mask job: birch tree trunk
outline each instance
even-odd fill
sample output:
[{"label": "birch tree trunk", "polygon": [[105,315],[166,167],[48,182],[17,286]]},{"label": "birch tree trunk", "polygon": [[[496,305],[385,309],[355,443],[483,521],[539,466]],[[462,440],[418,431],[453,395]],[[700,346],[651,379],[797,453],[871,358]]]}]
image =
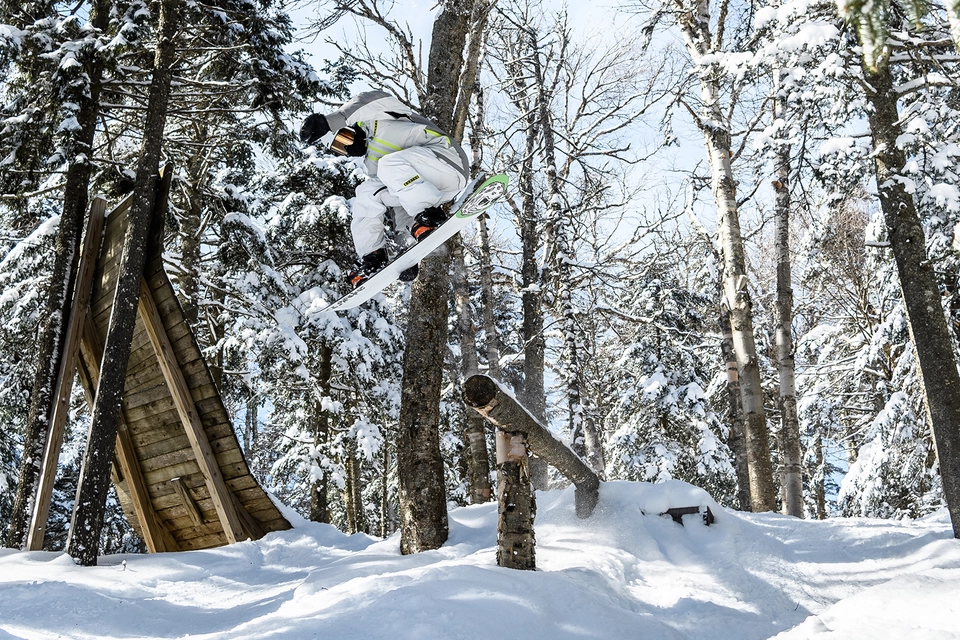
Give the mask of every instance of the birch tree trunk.
[{"label": "birch tree trunk", "polygon": [[82,565],[91,566],[96,564],[109,484],[127,365],[130,354],[151,223],[156,204],[159,164],[175,56],[175,40],[184,0],[163,0],[160,5],[157,49],[148,100],[142,147],[136,170],[136,181],[119,268],[119,276],[104,347],[104,354],[87,443],[84,455],[68,542],[68,553]]},{"label": "birch tree trunk", "polygon": [[[64,333],[74,286],[73,278],[77,268],[83,222],[88,202],[88,185],[91,173],[92,147],[99,113],[103,62],[95,52],[85,63],[89,91],[77,114],[78,129],[73,149],[67,153],[71,161],[67,169],[62,212],[55,245],[54,264],[46,301],[24,439],[24,448],[6,543],[9,548],[22,548],[26,543],[31,511],[38,487],[56,381],[62,354]],[[107,0],[99,0],[91,5],[89,21],[100,32],[109,25],[109,7]]]},{"label": "birch tree trunk", "polygon": [[789,240],[790,196],[789,188],[790,168],[790,146],[781,142],[776,151],[775,168],[777,178],[774,182],[775,192],[775,247],[777,270],[777,284],[776,309],[777,313],[776,342],[779,377],[779,397],[781,413],[781,433],[780,442],[783,458],[783,514],[803,518],[803,496],[801,448],[797,407],[794,351],[792,337],[793,297]]},{"label": "birch tree trunk", "polygon": [[720,324],[722,336],[721,349],[723,359],[726,364],[728,405],[730,432],[728,443],[733,454],[735,470],[738,482],[738,500],[740,510],[751,511],[752,507],[749,470],[747,460],[747,454],[737,361],[733,346],[732,330],[727,309],[722,309],[720,317]]},{"label": "birch tree trunk", "polygon": [[955,538],[960,536],[960,377],[933,267],[927,255],[924,232],[911,195],[898,177],[906,162],[904,153],[897,144],[897,138],[903,134],[898,111],[897,100],[889,65],[874,72],[865,69],[868,102],[872,108],[868,116],[873,144],[878,195],[897,269],[911,337],[918,361],[928,416],[936,448],[945,500],[950,514]]},{"label": "birch tree trunk", "polygon": [[688,50],[697,68],[701,92],[702,107],[696,121],[703,134],[712,174],[712,186],[718,212],[720,239],[723,257],[724,301],[729,311],[735,353],[737,360],[743,410],[752,508],[754,512],[771,511],[776,508],[776,501],[760,373],[753,332],[752,302],[749,293],[744,246],[740,229],[738,206],[731,162],[731,135],[720,105],[720,68],[717,62],[705,62],[706,57],[714,52],[710,27],[709,3],[705,0],[697,1],[679,13],[677,19]]}]

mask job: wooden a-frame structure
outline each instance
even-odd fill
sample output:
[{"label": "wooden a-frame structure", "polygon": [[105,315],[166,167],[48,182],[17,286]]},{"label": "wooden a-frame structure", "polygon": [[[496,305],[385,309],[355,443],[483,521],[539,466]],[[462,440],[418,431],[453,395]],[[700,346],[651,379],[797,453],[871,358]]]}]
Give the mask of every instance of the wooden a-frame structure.
[{"label": "wooden a-frame structure", "polygon": [[[153,217],[152,247],[142,277],[138,314],[125,384],[112,478],[126,516],[152,552],[204,549],[247,539],[258,539],[269,532],[289,529],[290,525],[250,473],[217,388],[161,262],[161,238],[172,171],[164,171]],[[91,206],[78,267],[58,375],[52,397],[45,452],[27,539],[28,550],[42,549],[74,377],[78,375],[92,409],[103,355],[103,343],[110,318],[131,197],[126,198],[107,214],[105,199],[97,197]]]}]

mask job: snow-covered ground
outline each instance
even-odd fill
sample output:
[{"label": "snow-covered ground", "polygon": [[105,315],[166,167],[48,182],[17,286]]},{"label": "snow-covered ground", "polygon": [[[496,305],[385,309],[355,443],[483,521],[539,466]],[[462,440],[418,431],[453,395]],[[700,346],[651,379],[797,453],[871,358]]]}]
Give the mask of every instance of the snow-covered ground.
[{"label": "snow-covered ground", "polygon": [[[214,550],[183,553],[102,558],[97,568],[79,568],[63,553],[0,551],[0,638],[200,638],[451,639],[484,638],[536,640],[641,638],[645,640],[670,639],[886,640],[960,638],[960,541],[954,540],[944,513],[914,523],[840,518],[817,523],[774,515],[750,515],[724,511],[698,490],[678,482],[655,485],[619,482],[604,484],[597,512],[587,521],[573,515],[573,491],[540,493],[536,526],[538,572],[499,569],[495,564],[496,504],[452,509],[450,540],[442,549],[406,557],[398,553],[398,537],[381,540],[362,535],[346,536],[330,526],[297,521],[293,530]],[[651,513],[692,503],[710,504],[717,522],[707,528],[696,515],[684,517],[685,527]]]}]

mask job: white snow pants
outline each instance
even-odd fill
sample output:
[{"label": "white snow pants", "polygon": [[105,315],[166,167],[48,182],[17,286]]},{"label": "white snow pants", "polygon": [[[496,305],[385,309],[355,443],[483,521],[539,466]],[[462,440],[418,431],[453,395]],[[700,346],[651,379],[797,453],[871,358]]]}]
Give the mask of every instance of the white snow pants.
[{"label": "white snow pants", "polygon": [[412,147],[386,155],[379,160],[376,178],[372,177],[357,186],[355,197],[351,199],[352,215],[351,230],[357,254],[361,257],[384,246],[386,242],[384,214],[389,206],[396,209],[396,228],[399,233],[409,233],[415,215],[427,208],[440,205],[454,198],[466,185],[466,177],[428,148]]}]

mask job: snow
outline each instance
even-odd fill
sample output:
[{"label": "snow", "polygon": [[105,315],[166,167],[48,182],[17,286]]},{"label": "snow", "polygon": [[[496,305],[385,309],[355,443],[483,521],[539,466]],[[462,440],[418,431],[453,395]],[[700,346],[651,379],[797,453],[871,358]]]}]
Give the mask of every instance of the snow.
[{"label": "snow", "polygon": [[930,186],[930,194],[935,200],[938,206],[944,207],[949,211],[955,211],[960,210],[960,192],[955,185],[943,183],[939,183]]},{"label": "snow", "polygon": [[[361,534],[346,536],[330,526],[295,520],[293,530],[213,550],[153,555],[104,557],[97,568],[77,568],[65,554],[0,550],[0,638],[190,638],[209,639],[276,638],[521,638],[533,640],[621,638],[743,640],[775,637],[781,640],[957,638],[960,615],[960,543],[953,538],[944,512],[915,522],[838,518],[815,522],[771,514],[746,514],[724,511],[696,487],[672,480],[661,485],[621,482],[604,483],[596,513],[585,521],[574,516],[573,490],[538,493],[537,572],[519,572],[495,566],[496,508],[494,503],[450,510],[450,539],[441,549],[409,556],[399,555],[397,535],[382,540]],[[717,520],[708,528],[697,515],[685,516],[683,526],[655,514],[666,507],[709,505]]]},{"label": "snow", "polygon": [[819,156],[822,157],[836,153],[844,154],[854,147],[855,142],[852,137],[835,137],[829,139],[822,143],[819,149]]}]

